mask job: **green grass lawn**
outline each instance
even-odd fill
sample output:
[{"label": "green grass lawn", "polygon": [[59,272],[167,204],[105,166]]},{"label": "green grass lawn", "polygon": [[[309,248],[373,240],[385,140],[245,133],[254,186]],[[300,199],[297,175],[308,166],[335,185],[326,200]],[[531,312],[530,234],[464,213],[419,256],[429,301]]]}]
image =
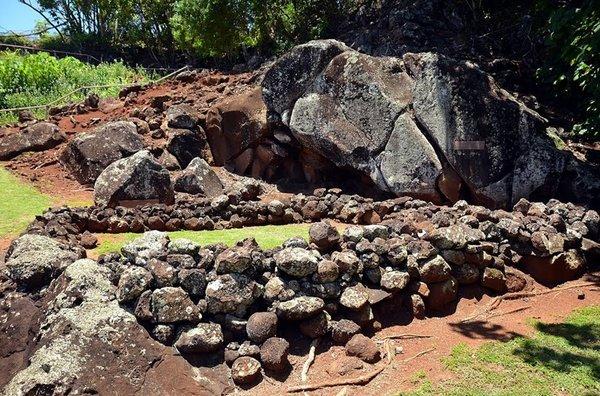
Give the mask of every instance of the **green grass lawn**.
[{"label": "green grass lawn", "polygon": [[32,186],[25,183],[0,166],[0,237],[7,237],[16,235],[23,231],[29,223],[33,220],[35,215],[41,213],[52,205],[52,199],[40,192]]},{"label": "green grass lawn", "polygon": [[456,378],[450,381],[435,384],[426,379],[425,372],[419,372],[413,377],[418,389],[401,395],[477,395],[486,396],[515,395],[600,395],[600,306],[592,306],[574,311],[564,323],[555,324],[533,323],[536,331],[532,337],[519,337],[509,342],[490,342],[474,350],[463,344],[456,346],[450,356],[444,360],[446,367],[454,373]]},{"label": "green grass lawn", "polygon": [[[308,238],[308,234],[309,224],[290,224],[288,225],[272,225],[221,230],[203,231],[177,231],[168,233],[171,239],[180,238],[186,238],[194,241],[202,245],[206,245],[216,243],[223,243],[230,246],[243,239],[253,237],[263,249],[267,249],[275,247],[279,245],[286,240],[293,237],[299,237]],[[90,252],[92,256],[120,250],[123,245],[140,236],[142,234],[130,233],[122,234],[97,234],[100,243],[98,247]]]}]

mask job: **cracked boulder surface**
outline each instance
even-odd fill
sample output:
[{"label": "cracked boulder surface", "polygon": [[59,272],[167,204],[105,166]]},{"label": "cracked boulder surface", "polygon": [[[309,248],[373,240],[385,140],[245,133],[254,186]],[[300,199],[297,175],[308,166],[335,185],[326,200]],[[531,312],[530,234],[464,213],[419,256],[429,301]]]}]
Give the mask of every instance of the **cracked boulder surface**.
[{"label": "cracked boulder surface", "polygon": [[[402,58],[370,56],[348,48],[343,43],[333,40],[317,40],[295,47],[277,61],[266,73],[262,83],[262,92],[271,120],[284,125],[303,148],[329,160],[338,168],[356,171],[366,176],[382,191],[398,195],[408,195],[439,202],[468,198],[491,207],[508,207],[525,197],[545,198],[557,195],[570,180],[564,176],[567,162],[575,160],[556,147],[545,131],[547,121],[497,85],[493,78],[469,61],[459,61],[434,53],[407,53]],[[598,188],[597,176],[585,186],[580,200],[589,199]]]},{"label": "cracked boulder surface", "polygon": [[182,394],[209,395],[223,393],[228,385],[220,381],[214,373],[208,370],[195,368],[168,348],[153,340],[132,314],[120,307],[115,296],[116,287],[109,280],[109,270],[88,259],[81,259],[68,266],[36,300],[36,295],[24,295],[5,283],[3,290],[7,293],[0,307],[0,333],[1,366],[0,383],[5,395],[40,394]]}]

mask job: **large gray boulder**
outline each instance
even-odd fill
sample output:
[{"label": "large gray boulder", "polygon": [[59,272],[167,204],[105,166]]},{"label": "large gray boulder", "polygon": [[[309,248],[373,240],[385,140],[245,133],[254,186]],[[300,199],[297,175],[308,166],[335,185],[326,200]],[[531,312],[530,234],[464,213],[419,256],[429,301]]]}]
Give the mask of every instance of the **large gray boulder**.
[{"label": "large gray boulder", "polygon": [[300,45],[278,60],[277,66],[270,69],[265,75],[263,85],[263,97],[268,109],[279,114],[292,110],[296,100],[301,97],[332,58],[341,53],[351,49],[344,44],[335,40],[319,40]]},{"label": "large gray boulder", "polygon": [[175,191],[184,192],[192,194],[202,194],[209,198],[213,198],[222,194],[223,194],[223,185],[219,177],[211,168],[205,160],[201,158],[196,158],[191,161],[187,167],[175,181]]},{"label": "large gray boulder", "polygon": [[94,199],[96,204],[114,207],[121,203],[129,201],[157,201],[161,203],[172,204],[174,200],[173,186],[168,171],[154,159],[150,152],[143,150],[130,157],[119,160],[109,165],[99,176],[94,186]]},{"label": "large gray boulder", "polygon": [[60,161],[81,184],[90,184],[94,182],[104,169],[117,160],[130,156],[143,149],[143,142],[141,137],[137,132],[137,126],[131,121],[117,121],[108,123],[96,129],[93,133],[80,135],[70,142],[61,154]]},{"label": "large gray boulder", "polygon": [[56,125],[45,122],[39,122],[22,130],[0,138],[0,160],[9,160],[24,152],[33,151],[42,151],[52,148],[65,141],[66,137],[59,129]]},{"label": "large gray boulder", "polygon": [[80,257],[80,255],[65,245],[49,237],[31,234],[26,234],[17,239],[11,244],[6,257],[6,267],[8,271],[8,275],[19,285],[29,289],[38,288],[49,284],[54,276]]},{"label": "large gray boulder", "polygon": [[539,190],[553,188],[564,167],[564,156],[554,145],[549,137],[545,135],[545,120],[500,88],[490,76],[471,63],[456,61],[434,53],[406,54],[403,60],[414,79],[413,102],[415,117],[442,156],[461,177],[466,186],[475,194],[490,202],[511,205],[523,197],[527,197]]},{"label": "large gray boulder", "polygon": [[[330,161],[338,168],[354,170],[368,177],[380,190],[399,195],[409,195],[436,201],[455,201],[466,195],[489,206],[510,206],[523,197],[547,198],[557,193],[567,163],[567,155],[555,147],[553,140],[546,133],[546,121],[497,85],[495,81],[473,63],[454,60],[435,53],[408,53],[401,58],[369,56],[353,50],[334,40],[317,40],[295,47],[273,64],[262,82],[263,96],[271,118],[286,126],[305,152],[311,152]],[[591,197],[598,185],[586,180],[583,197]],[[562,184],[570,182],[563,177]]]}]

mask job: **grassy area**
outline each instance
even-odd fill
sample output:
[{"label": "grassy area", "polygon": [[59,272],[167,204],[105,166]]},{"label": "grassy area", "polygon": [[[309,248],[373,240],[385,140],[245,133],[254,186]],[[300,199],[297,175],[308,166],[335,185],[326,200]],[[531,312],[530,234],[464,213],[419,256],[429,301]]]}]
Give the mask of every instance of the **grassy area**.
[{"label": "grassy area", "polygon": [[[121,62],[104,63],[97,65],[91,65],[71,57],[58,59],[46,53],[29,54],[25,55],[9,51],[0,52],[0,109],[46,104],[58,99],[82,86],[124,84],[148,81],[151,77],[142,69],[135,69],[128,67]],[[92,89],[101,97],[108,97],[117,95],[121,87],[115,86]],[[58,104],[82,101],[88,93],[80,91]],[[14,113],[6,113],[0,112],[0,125],[17,121]],[[45,117],[43,110],[39,110],[35,116]]]},{"label": "grassy area", "polygon": [[[187,238],[203,245],[218,243],[223,243],[230,246],[243,239],[251,237],[255,238],[261,247],[265,249],[276,247],[286,240],[293,237],[299,237],[308,238],[308,234],[309,224],[292,224],[288,225],[272,225],[221,230],[203,231],[177,231],[167,233],[172,238]],[[123,245],[140,236],[140,234],[132,233],[126,233],[122,234],[98,234],[100,245],[91,252],[92,256],[120,250]]]},{"label": "grassy area", "polygon": [[474,350],[463,344],[458,345],[444,362],[447,368],[453,372],[456,378],[450,381],[435,384],[427,380],[425,373],[419,372],[413,377],[418,389],[401,395],[469,395],[494,396],[499,395],[600,395],[600,306],[591,306],[573,312],[564,323],[555,324],[533,323],[536,331],[532,337],[520,337],[508,342],[490,342]]},{"label": "grassy area", "polygon": [[40,213],[51,206],[52,202],[51,198],[41,193],[32,186],[21,181],[5,169],[0,166],[0,191],[2,191],[2,197],[0,200],[0,237],[14,236],[24,230],[28,223],[32,221],[35,215]]}]

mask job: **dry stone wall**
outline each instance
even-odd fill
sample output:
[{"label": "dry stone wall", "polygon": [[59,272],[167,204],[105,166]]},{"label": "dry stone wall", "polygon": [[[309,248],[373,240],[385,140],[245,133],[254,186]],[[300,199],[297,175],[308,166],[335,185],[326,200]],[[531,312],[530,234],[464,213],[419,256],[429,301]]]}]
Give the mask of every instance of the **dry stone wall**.
[{"label": "dry stone wall", "polygon": [[[261,366],[269,374],[289,371],[289,342],[281,336],[293,328],[310,338],[326,337],[346,347],[346,353],[372,363],[380,358],[377,346],[361,333],[376,330],[402,314],[422,318],[433,312],[445,312],[455,304],[463,288],[480,288],[484,293],[497,294],[520,290],[527,284],[523,272],[550,286],[579,277],[598,263],[600,217],[595,211],[553,200],[545,204],[520,200],[512,211],[492,210],[458,201],[454,206],[440,206],[408,197],[380,201],[344,194],[336,189],[318,189],[311,195],[294,195],[287,201],[258,202],[259,185],[249,181],[226,194],[214,198],[180,201],[173,205],[148,205],[135,208],[116,207],[64,208],[48,211],[33,222],[25,235],[13,242],[6,263],[10,276],[18,289],[43,293],[72,262],[86,254],[83,248],[95,245],[93,232],[147,232],[115,253],[104,255],[95,263],[110,283],[110,300],[144,327],[157,342],[174,347],[188,360],[219,358],[231,366],[231,376],[237,384],[251,384],[261,376]],[[251,238],[230,247],[220,244],[203,246],[185,239],[171,239],[162,231],[184,229],[220,229],[250,225],[296,223],[311,222],[308,241],[294,237],[275,249],[264,250]],[[59,257],[47,266],[33,265],[37,253]],[[328,219],[348,223],[341,233]],[[40,247],[29,252],[27,245]]]}]

